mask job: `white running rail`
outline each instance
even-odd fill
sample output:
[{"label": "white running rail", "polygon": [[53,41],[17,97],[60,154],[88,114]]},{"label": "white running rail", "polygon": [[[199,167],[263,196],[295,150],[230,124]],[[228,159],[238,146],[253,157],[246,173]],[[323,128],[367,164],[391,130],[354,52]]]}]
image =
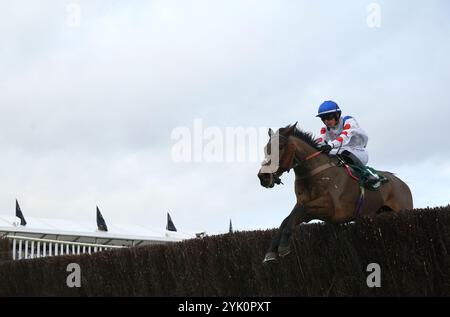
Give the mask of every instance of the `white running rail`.
[{"label": "white running rail", "polygon": [[124,248],[127,246],[108,245],[85,243],[56,240],[34,238],[22,236],[10,235],[6,235],[12,242],[12,248],[13,260],[31,259],[51,256],[89,254],[107,250]]}]

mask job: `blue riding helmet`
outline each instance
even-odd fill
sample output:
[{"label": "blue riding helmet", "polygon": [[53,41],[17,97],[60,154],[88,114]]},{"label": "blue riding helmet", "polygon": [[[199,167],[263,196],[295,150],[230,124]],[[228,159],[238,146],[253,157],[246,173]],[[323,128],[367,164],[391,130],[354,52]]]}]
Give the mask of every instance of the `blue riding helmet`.
[{"label": "blue riding helmet", "polygon": [[331,101],[324,101],[320,106],[318,110],[318,115],[315,117],[321,117],[328,114],[339,113],[339,114],[342,112],[338,105],[335,102]]}]

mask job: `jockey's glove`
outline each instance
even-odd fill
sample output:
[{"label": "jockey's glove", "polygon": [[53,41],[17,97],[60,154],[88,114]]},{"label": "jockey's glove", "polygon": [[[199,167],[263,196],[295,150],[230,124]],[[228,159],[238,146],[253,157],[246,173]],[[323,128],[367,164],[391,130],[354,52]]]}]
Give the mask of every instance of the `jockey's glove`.
[{"label": "jockey's glove", "polygon": [[321,152],[326,154],[330,153],[331,149],[332,151],[332,146],[327,144],[322,146],[321,145],[320,150]]}]

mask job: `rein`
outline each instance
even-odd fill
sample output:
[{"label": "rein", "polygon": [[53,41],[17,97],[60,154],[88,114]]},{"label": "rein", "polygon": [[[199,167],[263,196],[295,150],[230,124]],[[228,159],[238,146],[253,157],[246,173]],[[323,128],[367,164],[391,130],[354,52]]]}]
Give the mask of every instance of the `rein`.
[{"label": "rein", "polygon": [[290,168],[295,168],[299,166],[300,164],[316,157],[323,153],[321,152],[323,151],[318,151],[310,155],[303,160],[303,161],[298,159],[294,154],[294,156],[295,164]]},{"label": "rein", "polygon": [[[330,160],[330,161],[326,163],[319,166],[311,171],[308,172],[304,175],[297,178],[298,179],[306,179],[316,175],[330,168],[338,166],[337,164]],[[358,199],[356,203],[355,210],[353,214],[355,218],[356,217],[360,216],[363,206],[365,195],[365,190],[363,186],[360,186],[360,194]],[[294,153],[294,158],[295,164],[290,168],[294,169],[299,166],[303,163],[310,160],[315,158],[322,154],[322,151],[318,151],[308,156],[303,160],[299,160]],[[348,173],[353,179],[358,180],[351,172],[347,164],[344,164],[345,168],[346,168]],[[274,173],[277,182],[282,184],[281,180],[277,174],[278,173]],[[288,138],[282,135],[279,136],[287,140]]]},{"label": "rein", "polygon": [[[334,162],[330,162],[323,164],[309,172],[303,176],[299,177],[299,179],[305,179],[316,175],[328,169],[329,168],[337,166]],[[298,159],[294,155],[294,159],[297,163],[293,165],[292,168],[296,168],[297,167],[302,163],[317,157],[321,154],[322,154],[322,151],[318,151],[314,153],[305,158],[306,159],[302,161]]]},{"label": "rein", "polygon": [[318,156],[323,152],[321,151],[317,151],[319,152],[316,152],[306,158],[305,161],[307,161]]},{"label": "rein", "polygon": [[[329,168],[337,166],[334,162],[330,162],[323,164],[309,172],[305,175],[300,177],[300,179],[305,179],[313,176],[328,169]],[[299,160],[294,153],[294,158],[295,164],[290,168],[294,169],[299,166],[303,163],[317,157],[321,154],[322,154],[322,151],[318,151],[308,156],[303,160]],[[282,135],[278,135],[286,140],[288,139],[288,138]],[[275,175],[278,173],[274,173]]]},{"label": "rein", "polygon": [[[333,162],[329,162],[319,166],[306,174],[302,176],[298,177],[298,179],[304,179],[309,178],[318,174],[332,167],[338,166]],[[296,168],[297,167],[302,163],[317,157],[321,154],[322,154],[322,151],[318,151],[314,153],[305,158],[306,159],[302,161],[297,159],[298,158],[294,156],[294,160],[296,161],[296,165],[295,163],[292,168]]]}]

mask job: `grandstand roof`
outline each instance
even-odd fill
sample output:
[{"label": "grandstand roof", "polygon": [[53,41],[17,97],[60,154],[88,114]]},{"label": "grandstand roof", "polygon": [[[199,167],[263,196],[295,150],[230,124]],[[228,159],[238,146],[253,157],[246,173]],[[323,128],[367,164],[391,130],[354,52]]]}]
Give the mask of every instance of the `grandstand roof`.
[{"label": "grandstand roof", "polygon": [[95,222],[83,222],[60,219],[26,217],[27,226],[20,226],[20,221],[15,216],[3,215],[0,214],[0,237],[8,234],[58,240],[117,245],[140,245],[169,242],[174,242],[195,237],[195,234],[190,234],[186,233],[146,228],[138,225],[125,225],[108,223],[108,232],[98,231]]}]

